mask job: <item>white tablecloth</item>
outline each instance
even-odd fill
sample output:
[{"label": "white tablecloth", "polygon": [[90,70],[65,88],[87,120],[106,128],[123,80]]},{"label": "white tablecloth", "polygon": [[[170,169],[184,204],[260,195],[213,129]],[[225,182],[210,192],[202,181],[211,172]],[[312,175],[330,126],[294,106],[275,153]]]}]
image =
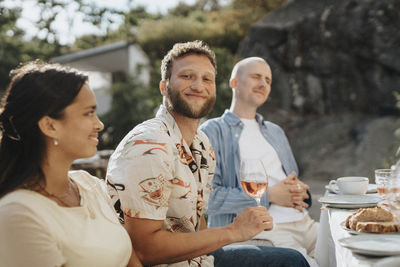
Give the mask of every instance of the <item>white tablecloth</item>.
[{"label": "white tablecloth", "polygon": [[[315,256],[316,260],[321,267],[365,267],[373,266],[383,260],[385,258],[379,257],[368,257],[357,254],[353,254],[350,250],[341,246],[338,242],[339,239],[351,236],[347,231],[342,228],[340,224],[356,210],[327,208],[322,210],[321,209],[320,223],[317,244],[316,242]],[[396,266],[400,266],[400,264]]]}]

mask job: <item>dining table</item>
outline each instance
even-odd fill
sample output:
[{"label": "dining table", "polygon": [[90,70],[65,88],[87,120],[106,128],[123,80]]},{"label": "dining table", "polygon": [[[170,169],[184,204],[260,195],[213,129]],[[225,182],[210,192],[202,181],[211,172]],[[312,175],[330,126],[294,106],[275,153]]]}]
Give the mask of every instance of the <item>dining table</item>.
[{"label": "dining table", "polygon": [[[317,241],[315,251],[315,258],[320,267],[367,267],[371,266],[375,267],[382,266],[400,266],[400,237],[400,233],[394,233],[389,235],[385,234],[369,233],[356,233],[346,228],[344,224],[347,217],[359,209],[356,205],[343,206],[337,205],[329,206],[324,201],[321,205],[320,223]],[[367,252],[361,251],[363,253],[354,252],[350,249],[343,246],[344,241],[352,240],[361,236],[367,247]],[[332,193],[331,191],[327,190],[323,198],[334,196],[335,199],[341,199],[340,195]],[[374,243],[383,237],[390,237],[388,243],[377,243],[377,247]],[[368,250],[383,249],[384,256],[377,253],[370,254]],[[380,197],[376,194],[367,194],[371,196]],[[374,207],[380,203],[376,203],[376,205],[369,205]],[[392,252],[393,246],[395,246],[393,254]]]}]

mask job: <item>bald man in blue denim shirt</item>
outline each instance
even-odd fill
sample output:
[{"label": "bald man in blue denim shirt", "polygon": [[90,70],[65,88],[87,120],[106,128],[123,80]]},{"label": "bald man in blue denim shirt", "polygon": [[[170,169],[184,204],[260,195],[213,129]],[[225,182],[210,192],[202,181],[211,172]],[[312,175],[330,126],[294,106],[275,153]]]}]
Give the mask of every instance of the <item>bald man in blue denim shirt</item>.
[{"label": "bald man in blue denim shirt", "polygon": [[245,194],[240,185],[239,169],[241,160],[258,158],[262,160],[265,165],[269,178],[269,190],[261,200],[261,204],[268,208],[268,212],[274,218],[275,228],[271,231],[264,231],[253,239],[249,244],[266,245],[271,244],[275,246],[293,248],[301,252],[312,266],[318,266],[313,258],[318,224],[310,218],[306,209],[311,205],[311,197],[308,191],[309,187],[297,178],[298,168],[285,133],[278,125],[264,120],[256,111],[268,98],[271,89],[272,79],[271,69],[264,59],[257,57],[251,57],[240,61],[236,64],[232,72],[230,83],[233,93],[231,108],[224,113],[221,117],[210,120],[201,125],[200,129],[209,137],[215,152],[217,163],[212,184],[213,190],[210,196],[208,211],[208,227],[219,227],[231,223],[239,212],[250,206],[256,206],[255,200]]}]

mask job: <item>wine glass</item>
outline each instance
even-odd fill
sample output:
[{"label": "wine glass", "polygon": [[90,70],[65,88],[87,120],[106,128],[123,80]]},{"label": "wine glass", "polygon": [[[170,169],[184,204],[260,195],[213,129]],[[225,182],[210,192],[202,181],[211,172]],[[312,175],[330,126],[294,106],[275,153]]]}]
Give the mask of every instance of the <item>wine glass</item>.
[{"label": "wine glass", "polygon": [[375,172],[375,182],[377,186],[377,188],[378,194],[385,197],[388,192],[388,189],[392,171],[390,170],[392,169],[376,169]]},{"label": "wine glass", "polygon": [[400,218],[400,177],[393,175],[390,179],[388,194],[387,198],[389,203],[389,208],[397,218],[398,221]]},{"label": "wine glass", "polygon": [[240,179],[243,190],[251,197],[255,199],[257,203],[257,206],[261,206],[260,201],[268,186],[268,179],[266,171],[264,165],[263,161],[260,159],[242,159],[240,166]]}]

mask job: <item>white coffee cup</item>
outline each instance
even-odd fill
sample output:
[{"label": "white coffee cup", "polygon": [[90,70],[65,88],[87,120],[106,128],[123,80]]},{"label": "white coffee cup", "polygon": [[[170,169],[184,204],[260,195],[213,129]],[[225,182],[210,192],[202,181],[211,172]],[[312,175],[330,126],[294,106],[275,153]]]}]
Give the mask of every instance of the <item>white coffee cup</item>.
[{"label": "white coffee cup", "polygon": [[341,177],[336,180],[332,180],[329,184],[332,185],[336,184],[338,187],[340,193],[342,194],[361,195],[366,193],[368,189],[369,180],[367,177],[349,176],[347,177]]}]

